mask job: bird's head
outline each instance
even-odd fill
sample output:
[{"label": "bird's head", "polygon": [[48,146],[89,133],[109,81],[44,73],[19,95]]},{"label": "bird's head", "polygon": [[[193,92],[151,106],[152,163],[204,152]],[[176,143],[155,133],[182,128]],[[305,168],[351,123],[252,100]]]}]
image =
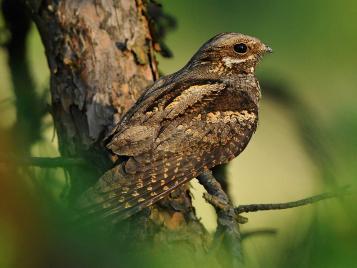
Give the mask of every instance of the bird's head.
[{"label": "bird's head", "polygon": [[[194,56],[191,61],[194,65],[201,64],[212,64],[213,66],[212,70],[217,70],[217,72],[224,70],[235,73],[254,73],[257,64],[266,53],[271,53],[272,49],[260,41],[259,39],[238,33],[221,33],[212,38],[203,45]],[[219,67],[214,67],[216,65]]]}]

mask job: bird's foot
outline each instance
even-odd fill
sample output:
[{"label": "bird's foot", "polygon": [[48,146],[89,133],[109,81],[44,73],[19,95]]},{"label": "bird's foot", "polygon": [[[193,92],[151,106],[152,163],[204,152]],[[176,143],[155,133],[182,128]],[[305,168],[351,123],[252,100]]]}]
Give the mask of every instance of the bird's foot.
[{"label": "bird's foot", "polygon": [[238,224],[244,224],[248,222],[248,218],[242,216],[235,211],[234,206],[230,203],[232,202],[226,202],[226,200],[223,200],[217,196],[209,194],[207,192],[203,194],[204,199],[214,207],[217,209],[223,210],[223,211],[227,212],[231,210],[234,210],[235,212],[235,218]]}]

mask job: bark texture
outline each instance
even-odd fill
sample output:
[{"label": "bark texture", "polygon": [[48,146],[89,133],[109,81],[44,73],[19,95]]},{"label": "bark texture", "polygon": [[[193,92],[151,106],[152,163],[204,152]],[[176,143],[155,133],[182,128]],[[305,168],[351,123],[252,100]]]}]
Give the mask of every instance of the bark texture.
[{"label": "bark texture", "polygon": [[[49,0],[39,1],[33,0],[28,3],[35,22],[40,32],[45,48],[51,75],[52,112],[58,134],[60,151],[65,157],[81,156],[88,163],[86,167],[69,168],[72,188],[70,197],[73,201],[90,185],[94,183],[105,171],[111,168],[117,159],[105,149],[103,141],[123,115],[134,103],[145,88],[158,78],[157,64],[154,55],[154,46],[158,51],[160,47],[159,40],[153,40],[152,26],[155,22],[151,21],[148,11],[152,3],[140,1],[110,0],[65,0],[61,1]],[[188,186],[184,185],[152,208],[150,213],[143,213],[137,216],[137,225],[142,226],[141,231],[136,233],[142,238],[150,236],[162,240],[173,241],[178,240],[201,247],[205,244],[206,232],[195,215]],[[170,238],[166,235],[171,231]],[[157,14],[157,8],[153,9]]]},{"label": "bark texture", "polygon": [[[110,162],[105,160],[106,152],[102,143],[103,139],[131,106],[143,90],[147,86],[156,79],[158,74],[153,54],[151,37],[144,4],[140,2],[128,1],[84,1],[44,1],[38,6],[32,6],[35,20],[44,43],[51,74],[52,111],[59,139],[61,154],[69,156],[79,155],[90,161],[90,170],[81,183],[92,181],[107,168]],[[78,178],[73,185],[75,194],[78,188],[82,188]]]}]

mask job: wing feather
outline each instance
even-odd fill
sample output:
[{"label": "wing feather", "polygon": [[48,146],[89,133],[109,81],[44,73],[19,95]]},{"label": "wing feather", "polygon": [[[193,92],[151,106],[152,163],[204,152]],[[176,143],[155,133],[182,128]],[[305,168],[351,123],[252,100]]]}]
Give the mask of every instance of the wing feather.
[{"label": "wing feather", "polygon": [[[184,183],[195,177],[205,170],[229,161],[240,153],[246,146],[257,125],[257,107],[249,102],[249,96],[238,90],[234,92],[225,85],[221,84],[211,84],[205,88],[201,85],[196,87],[192,86],[185,91],[173,98],[170,104],[157,109],[157,116],[161,116],[161,121],[155,124],[151,124],[152,129],[157,127],[151,136],[146,133],[142,134],[146,139],[151,140],[150,149],[146,146],[143,150],[132,148],[131,152],[135,152],[128,160],[115,169],[114,174],[107,174],[82,198],[81,207],[87,210],[87,214],[94,214],[101,218],[111,218],[116,221],[130,216],[142,209],[151,205],[165,196]],[[131,135],[124,135],[126,143],[134,147],[139,143],[131,142],[138,140],[133,130]],[[141,125],[134,124],[125,129],[123,133]],[[118,148],[113,140],[109,148]],[[231,94],[228,105],[223,99],[227,99],[227,95]],[[120,133],[115,139],[122,140]],[[123,148],[130,152],[129,148]],[[126,119],[129,123],[131,119]]]}]

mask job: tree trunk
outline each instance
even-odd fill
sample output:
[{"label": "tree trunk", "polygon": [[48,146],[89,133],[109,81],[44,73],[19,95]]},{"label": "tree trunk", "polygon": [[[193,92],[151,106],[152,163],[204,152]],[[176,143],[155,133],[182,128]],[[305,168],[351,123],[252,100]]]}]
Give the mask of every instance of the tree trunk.
[{"label": "tree trunk", "polygon": [[[71,181],[70,200],[74,200],[106,171],[112,167],[116,159],[104,147],[103,140],[140,95],[146,87],[158,78],[157,64],[154,55],[154,47],[159,47],[153,39],[150,25],[153,23],[148,13],[148,8],[155,4],[140,0],[132,1],[120,0],[64,0],[60,1],[50,0],[31,0],[30,5],[31,13],[38,28],[44,44],[51,75],[52,112],[58,136],[60,152],[65,156],[79,156],[84,158],[88,164],[82,167],[68,169]],[[168,197],[152,207],[150,214],[142,215],[137,223],[141,228],[140,236],[145,239],[150,236],[162,243],[170,233],[170,241],[179,240],[203,249],[206,243],[207,234],[195,215],[188,186],[184,185]]]}]

